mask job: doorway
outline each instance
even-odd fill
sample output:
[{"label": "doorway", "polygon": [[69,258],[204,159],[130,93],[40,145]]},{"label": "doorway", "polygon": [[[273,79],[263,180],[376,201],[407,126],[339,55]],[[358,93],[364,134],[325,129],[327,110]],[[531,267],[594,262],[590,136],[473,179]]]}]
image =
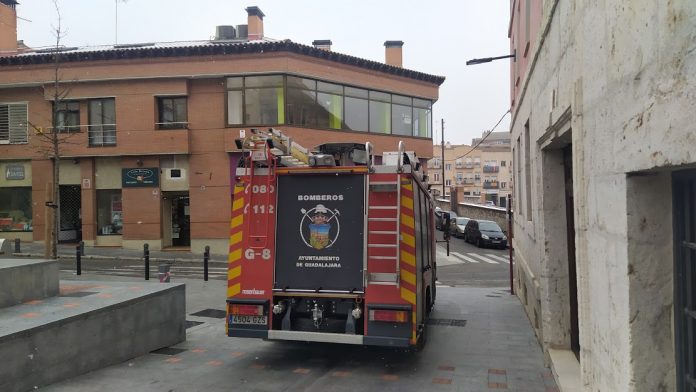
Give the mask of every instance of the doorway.
[{"label": "doorway", "polygon": [[188,192],[163,192],[163,247],[178,247],[185,248],[190,247],[191,240],[190,233],[190,201]]},{"label": "doorway", "polygon": [[574,203],[573,194],[573,176],[572,143],[562,148],[565,186],[565,202],[566,226],[567,246],[568,268],[568,277],[570,316],[570,343],[571,349],[578,360],[580,351],[579,336],[578,308],[577,289],[577,279],[575,249]]},{"label": "doorway", "polygon": [[677,370],[677,388],[679,392],[694,391],[696,387],[696,245],[696,170],[687,170],[674,173],[673,178],[674,271],[674,307],[675,343]]},{"label": "doorway", "polygon": [[82,240],[81,205],[81,189],[79,185],[59,185],[59,192],[60,203],[59,215],[60,229],[58,239],[58,243],[63,243],[78,242]]}]

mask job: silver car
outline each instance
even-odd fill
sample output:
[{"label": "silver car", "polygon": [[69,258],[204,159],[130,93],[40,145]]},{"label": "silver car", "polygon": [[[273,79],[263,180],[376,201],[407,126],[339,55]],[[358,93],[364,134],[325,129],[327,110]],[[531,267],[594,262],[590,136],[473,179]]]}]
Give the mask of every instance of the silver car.
[{"label": "silver car", "polygon": [[454,236],[459,238],[463,238],[466,225],[470,219],[465,217],[458,217],[451,220],[450,225],[450,233]]}]

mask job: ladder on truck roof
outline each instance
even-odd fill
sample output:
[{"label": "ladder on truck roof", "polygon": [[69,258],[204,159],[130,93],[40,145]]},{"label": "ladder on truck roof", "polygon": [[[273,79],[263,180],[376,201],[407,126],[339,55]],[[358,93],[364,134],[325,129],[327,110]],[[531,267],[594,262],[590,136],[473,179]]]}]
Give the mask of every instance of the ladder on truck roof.
[{"label": "ladder on truck roof", "polygon": [[[252,132],[249,137],[236,141],[238,145],[243,150],[248,150],[250,154],[244,154],[240,163],[243,163],[242,173],[237,173],[240,177],[241,181],[245,184],[245,192],[248,192],[248,205],[252,208],[257,205],[267,206],[271,204],[271,186],[275,186],[276,168],[277,159],[271,150],[271,146],[266,139]],[[248,235],[249,242],[248,246],[252,249],[263,249],[267,247],[271,220],[271,214],[265,214],[266,220],[260,225],[251,225],[251,219],[244,219],[244,230]],[[265,187],[263,192],[258,192],[256,187],[261,188],[254,183],[255,171],[263,171],[266,183],[261,185]],[[266,198],[259,203],[255,203],[255,197]],[[265,166],[265,169],[260,168]]]},{"label": "ladder on truck roof", "polygon": [[252,157],[257,157],[251,161],[261,163],[269,160],[273,157],[276,166],[291,167],[308,167],[310,156],[313,154],[306,148],[293,141],[291,137],[285,135],[282,131],[271,128],[266,132],[256,129],[251,129],[248,133],[244,131],[244,136],[236,140],[237,147],[244,152],[248,151]]}]

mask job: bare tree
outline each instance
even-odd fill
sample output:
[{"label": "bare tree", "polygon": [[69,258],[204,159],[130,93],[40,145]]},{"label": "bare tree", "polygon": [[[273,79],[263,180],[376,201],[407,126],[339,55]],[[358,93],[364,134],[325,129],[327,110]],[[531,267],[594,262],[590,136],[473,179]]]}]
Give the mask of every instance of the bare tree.
[{"label": "bare tree", "polygon": [[57,259],[57,244],[59,236],[60,224],[59,214],[60,206],[60,171],[61,147],[66,144],[72,144],[69,140],[75,133],[62,133],[67,128],[61,125],[60,111],[63,101],[69,95],[69,90],[62,87],[61,62],[62,47],[61,42],[66,34],[62,27],[62,22],[60,10],[57,0],[53,0],[54,7],[57,15],[57,23],[53,28],[55,39],[55,46],[52,51],[53,59],[52,107],[51,126],[45,129],[32,123],[29,124],[34,130],[36,135],[40,137],[42,144],[38,149],[51,161],[52,173],[50,187],[50,195],[47,190],[47,199],[45,206],[49,209],[46,214],[46,238],[45,257]]}]

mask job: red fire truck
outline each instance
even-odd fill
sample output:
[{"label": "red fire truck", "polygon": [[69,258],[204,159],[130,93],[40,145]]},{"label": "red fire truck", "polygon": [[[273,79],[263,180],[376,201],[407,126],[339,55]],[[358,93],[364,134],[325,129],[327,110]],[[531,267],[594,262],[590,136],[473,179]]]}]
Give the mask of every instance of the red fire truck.
[{"label": "red fire truck", "polygon": [[435,300],[436,288],[434,205],[426,184],[426,179],[413,153],[407,153],[401,141],[397,152],[383,154],[381,164],[375,164],[371,143],[331,143],[318,146],[316,151],[308,151],[277,130],[271,129],[266,132],[253,131],[236,141],[243,153],[233,181],[228,272],[226,333],[231,337],[239,337],[401,347],[414,347],[424,344],[426,323]]}]

